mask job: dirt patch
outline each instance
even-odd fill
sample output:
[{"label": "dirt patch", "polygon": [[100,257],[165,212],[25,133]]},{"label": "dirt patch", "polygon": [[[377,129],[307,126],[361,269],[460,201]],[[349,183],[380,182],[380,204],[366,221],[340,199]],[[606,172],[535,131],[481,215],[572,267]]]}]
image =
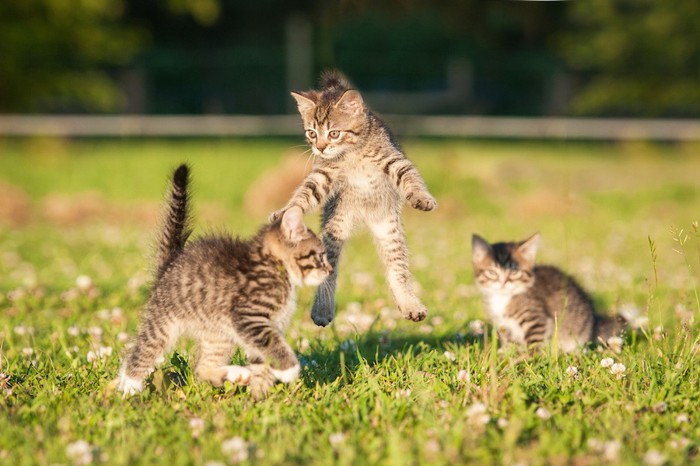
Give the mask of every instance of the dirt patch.
[{"label": "dirt patch", "polygon": [[7,183],[0,182],[0,223],[12,227],[19,227],[24,226],[30,222],[32,218],[32,202],[28,194],[20,188]]},{"label": "dirt patch", "polygon": [[307,161],[307,156],[300,152],[289,152],[276,167],[262,174],[251,186],[245,194],[244,207],[247,213],[254,216],[264,216],[284,206],[296,188],[310,171],[312,165],[311,161]]}]

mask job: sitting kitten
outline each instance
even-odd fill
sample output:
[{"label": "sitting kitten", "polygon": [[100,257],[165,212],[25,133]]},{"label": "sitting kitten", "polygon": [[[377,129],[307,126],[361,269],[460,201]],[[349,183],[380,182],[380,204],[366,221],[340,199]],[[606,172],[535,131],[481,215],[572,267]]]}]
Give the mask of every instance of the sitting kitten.
[{"label": "sitting kitten", "polygon": [[482,295],[489,316],[498,329],[500,339],[528,345],[540,344],[551,339],[556,329],[559,348],[569,352],[586,343],[599,340],[605,341],[610,337],[621,332],[627,321],[620,316],[610,317],[595,315],[591,298],[572,277],[553,266],[535,266],[535,258],[540,239],[539,233],[524,241],[490,244],[478,235],[472,235],[472,257],[476,283]]},{"label": "sitting kitten", "polygon": [[314,156],[313,169],[297,189],[285,207],[273,215],[274,219],[289,208],[300,207],[305,214],[323,206],[322,236],[333,272],[317,291],[311,317],[318,326],[326,326],[333,320],[335,312],[335,293],[338,261],[344,243],[358,224],[366,224],[375,239],[379,253],[384,263],[387,281],[400,311],[405,318],[415,321],[424,320],[428,311],[414,292],[408,262],[408,252],[400,217],[404,201],[408,201],[414,209],[429,211],[435,209],[437,204],[414,165],[407,159],[384,122],[368,109],[360,93],[352,87],[338,71],[331,71],[323,74],[321,89],[304,92],[293,92],[304,127],[306,139]]},{"label": "sitting kitten", "polygon": [[[295,308],[295,287],[302,285],[318,285],[330,274],[331,269],[326,259],[324,246],[318,237],[303,225],[301,209],[289,209],[280,219],[262,227],[253,238],[245,241],[222,235],[205,237],[185,244],[190,232],[188,228],[188,194],[189,168],[182,164],[174,173],[168,201],[165,223],[159,242],[159,251],[155,283],[141,319],[141,325],[134,345],[125,359],[121,369],[118,389],[126,395],[142,391],[144,378],[151,372],[157,359],[169,351],[181,335],[195,339],[200,347],[195,372],[199,377],[217,386],[227,381],[249,384],[252,396],[260,398],[276,380],[289,383],[298,377],[300,366],[295,354],[285,340],[283,333]],[[247,367],[228,365],[236,344],[244,347],[251,365]]]}]

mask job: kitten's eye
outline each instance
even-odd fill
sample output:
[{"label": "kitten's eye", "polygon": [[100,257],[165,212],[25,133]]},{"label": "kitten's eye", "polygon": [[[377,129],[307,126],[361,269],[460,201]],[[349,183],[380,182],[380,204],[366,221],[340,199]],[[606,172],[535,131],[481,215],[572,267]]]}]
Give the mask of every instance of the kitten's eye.
[{"label": "kitten's eye", "polygon": [[523,275],[522,271],[518,270],[517,270],[510,272],[510,278],[516,280],[520,279],[524,276]]},{"label": "kitten's eye", "polygon": [[306,136],[310,139],[316,139],[317,134],[315,130],[311,129],[307,129],[306,132]]},{"label": "kitten's eye", "polygon": [[498,280],[499,278],[499,276],[497,272],[493,270],[485,270],[483,273],[486,278],[492,280]]},{"label": "kitten's eye", "polygon": [[340,135],[340,131],[336,130],[333,130],[329,132],[329,137],[332,139],[337,139]]}]

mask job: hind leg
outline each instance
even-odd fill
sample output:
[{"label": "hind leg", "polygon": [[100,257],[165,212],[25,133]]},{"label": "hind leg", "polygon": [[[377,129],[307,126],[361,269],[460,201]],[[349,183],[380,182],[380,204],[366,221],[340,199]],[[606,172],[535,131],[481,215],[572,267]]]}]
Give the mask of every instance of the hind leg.
[{"label": "hind leg", "polygon": [[427,310],[416,295],[412,286],[412,276],[409,269],[408,252],[400,219],[396,217],[385,221],[367,223],[376,240],[378,251],[384,263],[386,279],[399,309],[404,318],[414,321],[421,321],[426,318]]},{"label": "hind leg", "polygon": [[165,318],[156,319],[147,316],[142,324],[133,347],[124,360],[119,376],[118,390],[126,396],[142,392],[144,379],[152,372],[158,360],[162,358],[164,354],[170,350],[179,336],[179,329],[176,321]]},{"label": "hind leg", "polygon": [[226,381],[246,385],[250,379],[250,370],[246,367],[229,364],[234,344],[230,339],[209,337],[200,341],[200,353],[195,370],[198,377],[209,382],[215,386],[221,386]]},{"label": "hind leg", "polygon": [[338,264],[343,245],[351,233],[353,225],[353,220],[351,216],[346,214],[334,213],[341,209],[337,209],[330,214],[328,219],[324,219],[324,224],[322,228],[322,239],[325,245],[327,258],[329,263],[332,268],[332,272],[318,288],[316,293],[311,315],[312,319],[317,326],[327,326],[334,319],[336,306],[335,294],[338,271]]}]

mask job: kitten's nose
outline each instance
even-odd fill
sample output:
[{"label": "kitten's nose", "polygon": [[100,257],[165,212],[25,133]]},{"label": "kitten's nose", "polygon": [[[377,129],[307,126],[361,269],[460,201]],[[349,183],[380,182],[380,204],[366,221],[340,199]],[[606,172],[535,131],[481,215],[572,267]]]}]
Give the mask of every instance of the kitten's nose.
[{"label": "kitten's nose", "polygon": [[316,148],[321,152],[323,152],[327,146],[327,143],[320,140],[318,140],[316,144]]}]

